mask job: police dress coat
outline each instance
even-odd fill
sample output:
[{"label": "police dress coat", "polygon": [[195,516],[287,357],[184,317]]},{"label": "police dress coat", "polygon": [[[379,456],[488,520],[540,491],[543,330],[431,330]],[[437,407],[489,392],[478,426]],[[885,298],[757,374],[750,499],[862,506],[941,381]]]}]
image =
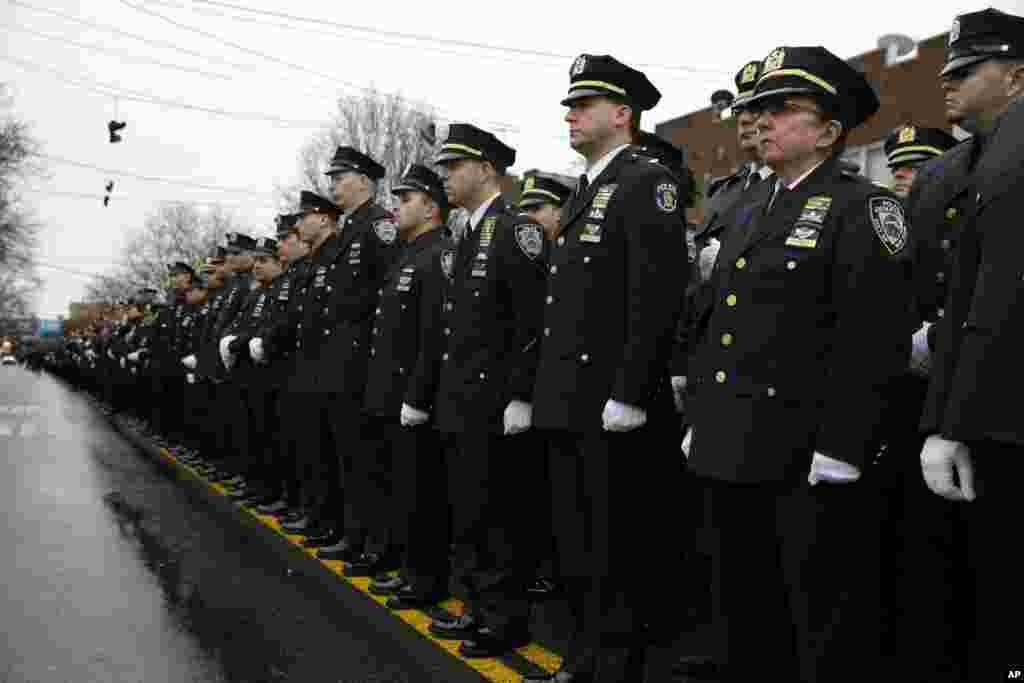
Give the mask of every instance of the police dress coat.
[{"label": "police dress coat", "polygon": [[204,366],[204,373],[218,383],[225,379],[225,371],[220,356],[220,341],[225,335],[226,331],[234,321],[240,310],[245,304],[252,287],[252,273],[239,273],[229,280],[215,302],[209,323],[204,336],[209,340],[199,361]]},{"label": "police dress coat", "polygon": [[296,352],[296,332],[301,321],[304,308],[303,299],[307,290],[311,260],[309,256],[304,256],[290,263],[287,269],[278,279],[279,285],[271,312],[261,328],[254,336],[262,339],[265,358],[268,364],[267,371],[272,377],[270,381],[271,385],[283,390],[294,373]]},{"label": "police dress coat", "polygon": [[687,464],[698,475],[735,482],[777,482],[806,476],[815,450],[864,470],[878,450],[886,406],[884,389],[907,368],[912,321],[909,273],[907,266],[909,233],[897,198],[863,178],[842,172],[832,158],[818,166],[795,190],[781,190],[767,216],[773,185],[767,182],[754,201],[741,204],[729,216],[738,232],[723,244],[712,278],[713,308],[699,336],[698,350],[689,374],[688,396],[692,401],[693,442]]},{"label": "police dress coat", "polygon": [[[679,459],[673,455],[668,434],[678,432],[668,373],[674,330],[683,300],[689,265],[681,233],[684,228],[678,182],[665,167],[627,148],[618,153],[581,196],[575,196],[566,206],[550,253],[539,364],[533,395],[533,425],[547,433],[550,446],[552,514],[561,573],[576,577],[621,577],[649,566],[664,566],[656,548],[642,542],[651,523],[662,514],[668,492],[677,490],[680,472]],[[648,424],[629,433],[603,432],[602,412],[609,399],[645,410]]]}]

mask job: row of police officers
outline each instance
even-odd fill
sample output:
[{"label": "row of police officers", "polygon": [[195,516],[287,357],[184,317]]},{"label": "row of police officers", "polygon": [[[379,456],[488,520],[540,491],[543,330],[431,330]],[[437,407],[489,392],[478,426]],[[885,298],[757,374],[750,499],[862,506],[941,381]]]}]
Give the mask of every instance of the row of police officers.
[{"label": "row of police officers", "polygon": [[[393,184],[395,214],[373,201],[385,168],[360,150],[341,146],[332,160],[333,201],[303,191],[298,213],[279,217],[276,240],[233,235],[196,276],[185,263],[171,266],[177,298],[148,317],[139,305],[112,335],[73,345],[77,364],[90,367],[115,404],[142,412],[185,461],[297,535],[323,559],[342,560],[349,576],[366,576],[391,609],[428,610],[433,635],[458,641],[464,657],[496,657],[528,643],[530,599],[556,582],[570,609],[573,632],[559,671],[526,681],[641,681],[643,645],[671,630],[675,596],[711,590],[713,633],[707,651],[681,653],[680,672],[720,680],[853,681],[890,672],[908,680],[993,681],[1023,659],[1014,619],[1022,606],[1013,553],[1014,486],[1022,479],[1022,435],[1012,396],[1020,381],[1022,273],[1013,210],[1023,164],[1024,19],[987,9],[956,18],[940,80],[950,122],[973,134],[967,142],[908,121],[885,143],[896,191],[875,185],[841,163],[849,135],[882,105],[864,75],[822,47],[784,46],[740,68],[734,103],[742,167],[709,187],[702,224],[686,231],[687,175],[677,150],[639,129],[641,113],[656,106],[661,94],[644,74],[607,55],[582,55],[571,65],[566,117],[572,146],[587,162],[578,182],[545,172],[527,175],[517,208],[502,197],[501,180],[517,153],[494,135],[469,124],[453,124],[431,167],[413,164]],[[453,587],[466,603],[462,615],[432,609]],[[679,562],[710,561],[707,586]],[[446,226],[455,207],[463,209],[456,242]]]}]

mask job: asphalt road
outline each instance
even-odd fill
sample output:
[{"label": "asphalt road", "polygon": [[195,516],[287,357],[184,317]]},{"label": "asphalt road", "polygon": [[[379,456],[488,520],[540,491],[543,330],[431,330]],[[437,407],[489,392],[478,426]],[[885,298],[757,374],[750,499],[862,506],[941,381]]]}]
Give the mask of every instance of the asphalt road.
[{"label": "asphalt road", "polygon": [[133,449],[83,397],[53,379],[18,368],[0,367],[0,634],[0,683],[86,683],[97,682],[194,683],[288,681],[373,683],[437,680],[438,672],[423,672],[421,663],[363,629],[362,624],[260,546],[248,544],[238,529],[225,525]]}]

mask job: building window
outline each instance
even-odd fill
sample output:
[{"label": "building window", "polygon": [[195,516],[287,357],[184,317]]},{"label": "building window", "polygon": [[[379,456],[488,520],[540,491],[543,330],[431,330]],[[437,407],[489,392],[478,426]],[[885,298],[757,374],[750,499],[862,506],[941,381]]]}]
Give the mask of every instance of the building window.
[{"label": "building window", "polygon": [[888,167],[887,158],[884,148],[884,139],[870,144],[848,148],[843,155],[843,160],[858,166],[860,174],[875,182],[889,187],[892,183],[892,175]]}]

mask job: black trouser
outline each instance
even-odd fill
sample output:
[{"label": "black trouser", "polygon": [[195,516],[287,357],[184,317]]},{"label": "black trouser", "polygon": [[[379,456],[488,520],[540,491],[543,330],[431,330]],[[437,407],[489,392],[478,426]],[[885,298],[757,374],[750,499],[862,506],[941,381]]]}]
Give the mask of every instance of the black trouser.
[{"label": "black trouser", "polygon": [[332,425],[333,421],[340,419],[334,412],[336,405],[336,396],[326,393],[302,393],[293,395],[297,404],[301,404],[301,410],[295,411],[298,454],[301,461],[300,468],[302,475],[302,507],[317,521],[329,524],[336,529],[344,524],[344,509],[342,493],[339,489],[339,447]]},{"label": "black trouser", "polygon": [[400,427],[398,417],[364,416],[361,421],[358,447],[353,449],[350,476],[347,485],[348,491],[347,500],[351,502],[352,517],[360,522],[365,535],[365,552],[383,553],[394,550],[397,545],[394,533],[396,517],[393,496],[393,461],[394,455],[393,432]]},{"label": "black trouser", "polygon": [[286,502],[291,507],[302,507],[304,500],[303,496],[308,476],[306,470],[306,459],[301,455],[300,448],[302,444],[300,430],[303,424],[302,414],[304,407],[302,399],[305,395],[279,390],[277,410],[280,426],[277,443],[284,472]]},{"label": "black trouser", "polygon": [[866,482],[809,485],[804,481],[791,484],[742,484],[705,480],[710,522],[720,531],[713,559],[713,601],[716,618],[715,659],[727,668],[723,682],[756,680],[770,670],[772,679],[808,683],[861,682],[885,675],[881,664],[878,538],[878,504],[876,490]]},{"label": "black trouser", "polygon": [[448,594],[450,531],[448,476],[445,454],[439,433],[428,424],[412,428],[396,426],[391,430],[393,461],[393,498],[395,513],[395,535],[397,543],[406,545],[402,568],[403,577],[420,596],[439,596]]},{"label": "black trouser", "polygon": [[[207,413],[210,408],[209,398],[206,385],[194,374],[188,374],[183,389],[183,430],[185,437],[185,445],[195,450],[202,451],[204,447],[203,434],[209,419]],[[188,381],[191,376],[192,382]]]},{"label": "black trouser", "polygon": [[258,383],[249,385],[245,393],[251,452],[248,459],[247,478],[263,495],[277,497],[283,493],[284,474],[282,470],[282,459],[279,452],[278,434],[280,425],[279,420],[276,390]]}]

